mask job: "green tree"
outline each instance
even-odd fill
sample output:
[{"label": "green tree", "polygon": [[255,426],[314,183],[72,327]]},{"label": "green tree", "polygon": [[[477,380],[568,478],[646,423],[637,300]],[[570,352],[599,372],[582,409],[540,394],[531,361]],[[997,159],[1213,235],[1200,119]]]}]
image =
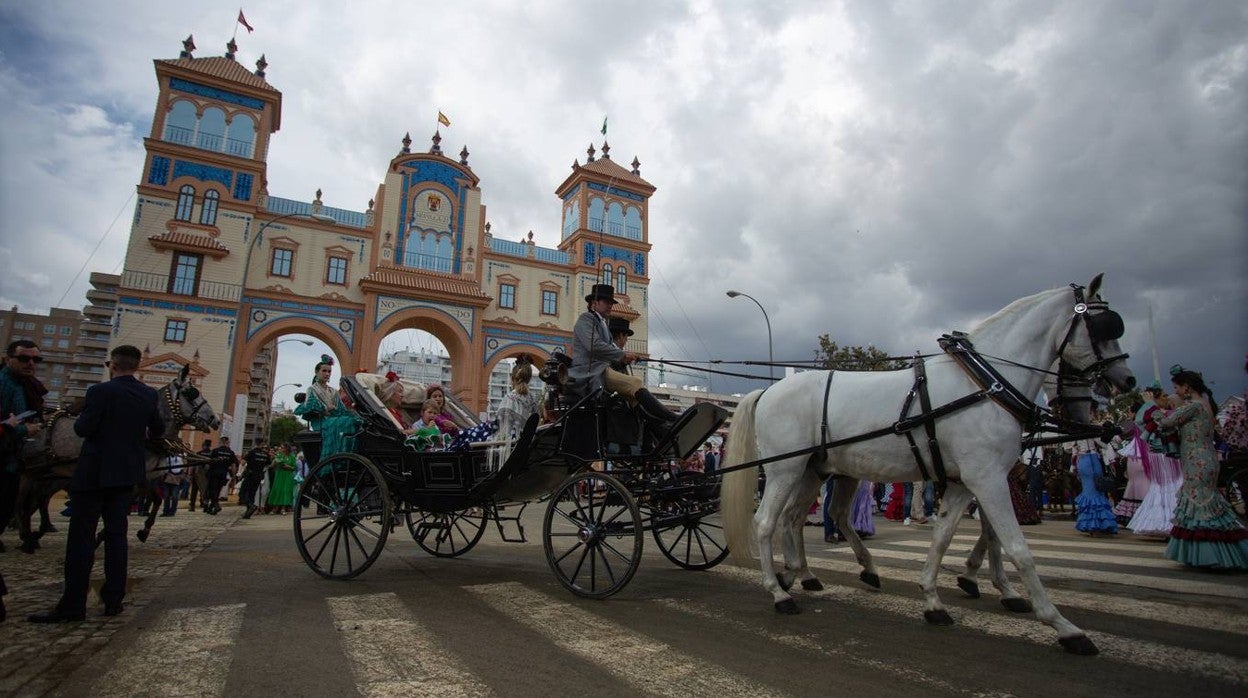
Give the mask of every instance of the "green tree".
[{"label": "green tree", "polygon": [[273,418],[270,423],[269,430],[269,443],[275,446],[280,444],[293,442],[294,435],[305,428],[305,425],[297,418],[292,415],[281,415]]},{"label": "green tree", "polygon": [[821,364],[819,368],[828,369],[858,371],[879,371],[906,368],[910,362],[903,359],[889,359],[889,354],[878,349],[873,345],[861,346],[841,346],[831,340],[829,334],[822,334],[818,339],[820,347],[815,351],[815,360]]}]

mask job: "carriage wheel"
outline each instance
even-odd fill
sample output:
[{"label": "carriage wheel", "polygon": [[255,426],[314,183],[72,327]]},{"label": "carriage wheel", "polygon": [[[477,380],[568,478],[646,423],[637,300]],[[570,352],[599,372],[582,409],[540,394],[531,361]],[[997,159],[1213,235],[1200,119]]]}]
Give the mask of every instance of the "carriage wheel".
[{"label": "carriage wheel", "polygon": [[626,586],[640,565],[643,546],[643,531],[639,509],[631,493],[610,475],[587,471],[567,479],[552,494],[544,514],[543,539],[548,564],[560,583],[576,595],[589,598],[606,598]]},{"label": "carriage wheel", "polygon": [[410,510],[405,512],[407,526],[413,538],[422,549],[431,554],[440,557],[454,557],[464,554],[474,547],[484,535],[489,519],[483,507],[447,513],[435,513],[418,510]]},{"label": "carriage wheel", "polygon": [[1237,515],[1242,522],[1248,523],[1248,468],[1243,468],[1232,476],[1227,483],[1225,490],[1226,498]]},{"label": "carriage wheel", "polygon": [[343,453],[327,457],[311,470],[300,488],[293,519],[296,541],[301,555],[308,566],[324,577],[343,580],[353,578],[367,569],[380,555],[391,527],[391,504],[387,485],[376,466],[357,454]]},{"label": "carriage wheel", "polygon": [[[666,502],[657,502],[652,505],[651,519],[653,536],[663,555],[679,567],[691,570],[704,570],[712,568],[724,560],[729,554],[722,521],[719,511],[719,478],[706,478],[706,484],[699,485],[685,497]],[[702,475],[690,474],[690,483],[703,481]]]}]

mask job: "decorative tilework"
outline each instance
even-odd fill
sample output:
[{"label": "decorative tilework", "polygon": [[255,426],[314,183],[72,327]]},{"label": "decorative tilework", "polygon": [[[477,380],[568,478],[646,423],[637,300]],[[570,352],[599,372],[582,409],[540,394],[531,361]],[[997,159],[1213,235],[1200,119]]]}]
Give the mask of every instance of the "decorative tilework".
[{"label": "decorative tilework", "polygon": [[149,173],[148,184],[164,185],[168,185],[168,177],[171,165],[170,158],[162,156],[153,156]]},{"label": "decorative tilework", "polygon": [[586,242],[584,248],[583,260],[584,265],[595,266],[597,261],[596,243]]},{"label": "decorative tilework", "polygon": [[234,173],[229,169],[211,166],[200,163],[178,160],[174,166],[173,178],[176,179],[182,176],[190,176],[206,182],[219,182],[227,188],[231,187]]},{"label": "decorative tilework", "polygon": [[182,92],[206,97],[228,103],[235,104],[257,110],[262,110],[265,104],[262,100],[215,88],[182,79],[174,78],[170,80],[170,88]]},{"label": "decorative tilework", "polygon": [[567,352],[567,338],[523,331],[497,328],[485,328],[484,333],[485,341],[483,363],[488,364],[497,354],[517,345],[535,346],[549,353],[558,350]]},{"label": "decorative tilework", "polygon": [[585,185],[590,189],[637,201],[645,201],[644,197],[637,194],[613,187],[608,188],[606,185],[590,182]]},{"label": "decorative tilework", "polygon": [[431,309],[447,316],[462,328],[471,341],[473,334],[473,327],[475,320],[475,309],[468,307],[451,304],[427,302],[387,296],[379,296],[376,301],[375,329],[394,314],[404,310],[417,307]]},{"label": "decorative tilework", "polygon": [[634,268],[634,273],[639,276],[646,276],[646,264],[645,255],[640,252],[635,253],[633,262]]},{"label": "decorative tilework", "polygon": [[253,180],[253,175],[245,173],[238,173],[235,183],[233,195],[235,199],[242,201],[249,201],[251,198],[251,192]]}]

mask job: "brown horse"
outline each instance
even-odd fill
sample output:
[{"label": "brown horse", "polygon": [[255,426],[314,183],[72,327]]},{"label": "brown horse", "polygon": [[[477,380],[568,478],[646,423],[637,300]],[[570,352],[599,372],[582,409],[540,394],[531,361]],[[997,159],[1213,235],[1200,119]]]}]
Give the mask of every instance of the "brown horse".
[{"label": "brown horse", "polygon": [[[45,533],[53,530],[47,508],[52,495],[69,486],[83,441],[73,431],[74,416],[63,410],[48,413],[40,438],[29,440],[24,448],[23,461],[25,465],[19,486],[17,516],[21,542],[19,549],[29,554],[40,547],[38,540]],[[219,429],[220,420],[198,390],[188,379],[189,366],[184,366],[179,375],[158,391],[158,408],[165,425],[164,434],[148,443],[147,476],[145,483],[136,487],[136,494],[144,497],[149,507],[143,528],[135,533],[139,540],[146,541],[163,500],[159,481],[170,453],[187,450],[178,437],[181,428],[188,425],[205,432]],[[40,530],[32,531],[31,520],[36,510],[41,514]]]}]

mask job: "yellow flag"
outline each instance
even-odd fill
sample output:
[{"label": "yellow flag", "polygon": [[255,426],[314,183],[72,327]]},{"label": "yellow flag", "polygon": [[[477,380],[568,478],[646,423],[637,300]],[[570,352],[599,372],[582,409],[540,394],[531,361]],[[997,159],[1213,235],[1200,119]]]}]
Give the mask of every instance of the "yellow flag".
[{"label": "yellow flag", "polygon": [[449,127],[451,123],[448,117],[444,115],[440,110],[437,118],[439,124]]}]

